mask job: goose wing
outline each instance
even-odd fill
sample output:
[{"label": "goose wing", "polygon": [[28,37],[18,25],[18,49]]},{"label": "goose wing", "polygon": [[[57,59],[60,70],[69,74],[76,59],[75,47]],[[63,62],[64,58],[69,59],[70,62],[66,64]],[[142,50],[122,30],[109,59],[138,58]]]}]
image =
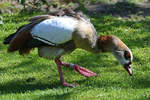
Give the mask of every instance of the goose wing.
[{"label": "goose wing", "polygon": [[45,20],[34,26],[31,31],[31,34],[33,38],[43,42],[50,45],[57,45],[65,43],[72,39],[72,35],[75,30],[77,24],[77,20],[71,17],[56,17],[54,18]]}]

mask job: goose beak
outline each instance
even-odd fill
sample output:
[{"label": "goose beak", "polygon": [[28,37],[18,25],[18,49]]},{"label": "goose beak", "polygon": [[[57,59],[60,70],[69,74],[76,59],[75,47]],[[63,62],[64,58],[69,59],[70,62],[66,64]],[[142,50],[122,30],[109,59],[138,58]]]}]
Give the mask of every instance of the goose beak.
[{"label": "goose beak", "polygon": [[125,70],[129,73],[130,76],[132,76],[132,72],[131,65],[127,65],[129,66],[124,66]]}]

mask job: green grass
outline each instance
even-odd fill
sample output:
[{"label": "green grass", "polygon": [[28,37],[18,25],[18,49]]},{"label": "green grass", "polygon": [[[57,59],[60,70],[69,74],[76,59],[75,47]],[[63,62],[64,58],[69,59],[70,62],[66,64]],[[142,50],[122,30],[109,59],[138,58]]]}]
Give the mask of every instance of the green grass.
[{"label": "green grass", "polygon": [[[67,68],[63,68],[63,72],[66,80],[71,83],[79,83],[80,86],[73,88],[64,87],[60,85],[59,77],[55,63],[51,61],[38,57],[37,52],[37,48],[28,55],[20,56],[18,52],[7,54],[7,46],[2,44],[3,39],[10,34],[16,31],[17,28],[22,25],[28,23],[28,19],[32,16],[39,15],[40,13],[30,15],[19,15],[16,14],[12,15],[2,15],[4,24],[0,26],[0,36],[1,34],[0,43],[0,100],[150,100],[150,38],[150,17],[147,17],[143,20],[134,21],[130,20],[126,20],[117,18],[110,15],[98,15],[94,16],[90,15],[92,22],[96,28],[99,35],[106,34],[104,35],[110,34],[115,35],[122,39],[129,47],[132,51],[134,56],[133,69],[133,75],[131,78],[128,74],[110,53],[101,54],[95,55],[80,49],[78,49],[71,54],[64,57],[63,61],[74,63],[85,67],[97,73],[98,73],[98,77],[94,77],[86,78],[78,74]],[[30,80],[29,82],[26,80]]]}]

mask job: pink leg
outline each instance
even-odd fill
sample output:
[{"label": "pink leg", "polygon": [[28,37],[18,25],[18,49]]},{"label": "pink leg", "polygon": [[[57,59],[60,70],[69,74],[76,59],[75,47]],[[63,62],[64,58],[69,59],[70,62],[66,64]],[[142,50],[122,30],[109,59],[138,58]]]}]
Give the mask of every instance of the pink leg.
[{"label": "pink leg", "polygon": [[78,86],[76,85],[78,84],[70,84],[66,82],[63,76],[62,69],[61,68],[62,64],[60,60],[59,59],[55,59],[55,63],[57,64],[59,74],[61,83],[63,86],[72,87]]},{"label": "pink leg", "polygon": [[86,77],[97,76],[97,74],[89,70],[78,65],[66,63],[59,60],[60,64],[64,66],[72,68],[76,71],[77,71],[82,75]]}]

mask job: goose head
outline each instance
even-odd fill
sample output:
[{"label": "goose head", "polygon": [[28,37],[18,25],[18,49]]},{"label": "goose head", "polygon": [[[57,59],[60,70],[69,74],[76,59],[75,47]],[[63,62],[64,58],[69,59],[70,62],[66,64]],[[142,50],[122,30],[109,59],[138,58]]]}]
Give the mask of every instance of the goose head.
[{"label": "goose head", "polygon": [[115,57],[118,61],[129,74],[131,77],[132,75],[132,71],[131,66],[133,58],[132,52],[131,51],[118,37],[110,35],[106,35],[108,36],[100,36],[98,39],[98,45],[99,49],[103,52],[111,52]]}]

